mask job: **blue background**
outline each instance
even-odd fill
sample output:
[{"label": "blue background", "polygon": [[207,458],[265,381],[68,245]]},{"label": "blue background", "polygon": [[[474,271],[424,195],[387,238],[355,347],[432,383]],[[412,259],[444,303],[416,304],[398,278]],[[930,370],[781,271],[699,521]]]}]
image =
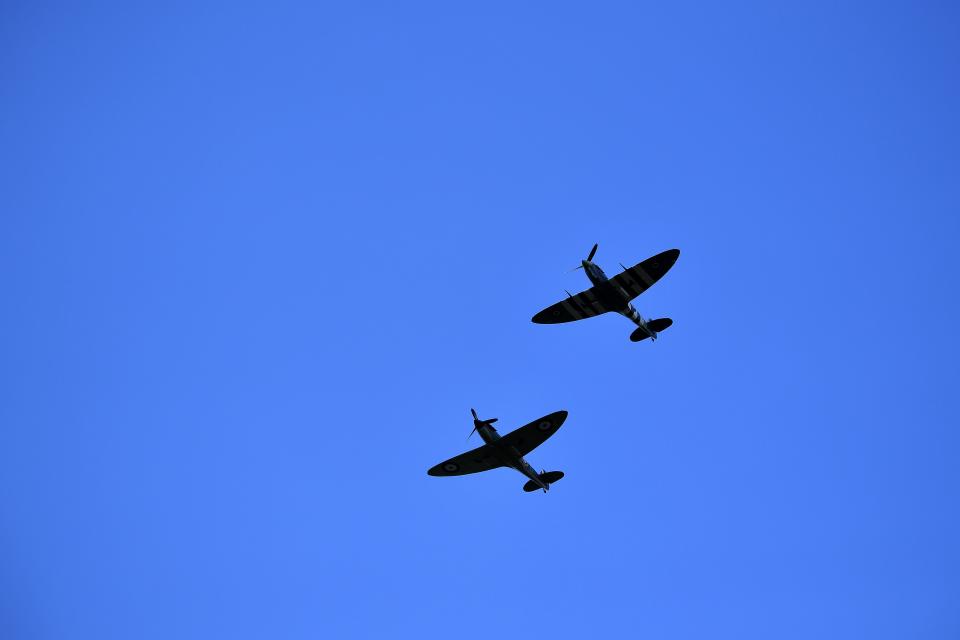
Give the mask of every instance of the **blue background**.
[{"label": "blue background", "polygon": [[[960,142],[960,13],[951,2],[891,3],[411,3],[134,5],[5,3],[0,22],[0,634],[5,638],[334,638],[394,637],[905,638],[960,638],[960,562],[957,297]],[[589,284],[576,267],[595,241],[608,274],[670,247],[683,250],[675,269],[636,302],[641,314],[676,320],[657,344],[628,342],[633,325],[615,314],[559,327],[530,324],[534,312]],[[567,472],[548,495],[522,493],[523,477],[507,469],[450,480],[427,477],[426,468],[467,448],[471,405],[506,431],[561,407],[571,413],[561,432],[528,457],[533,466]]]}]

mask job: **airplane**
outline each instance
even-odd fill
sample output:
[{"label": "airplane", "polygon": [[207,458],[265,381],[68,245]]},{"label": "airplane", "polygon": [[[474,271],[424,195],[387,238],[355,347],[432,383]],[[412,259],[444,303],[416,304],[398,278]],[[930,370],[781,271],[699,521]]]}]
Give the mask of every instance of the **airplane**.
[{"label": "airplane", "polygon": [[672,320],[668,318],[645,320],[634,307],[631,300],[641,294],[661,278],[675,263],[680,253],[678,249],[671,249],[658,254],[628,269],[621,264],[624,271],[609,279],[601,268],[591,261],[599,247],[595,243],[587,258],[575,269],[583,269],[594,286],[575,295],[567,292],[568,298],[544,309],[532,317],[532,322],[540,324],[553,324],[574,321],[614,311],[632,320],[639,327],[630,335],[630,340],[636,342],[649,338],[655,342],[658,333],[672,325]]},{"label": "airplane", "polygon": [[478,432],[486,444],[438,464],[428,470],[429,476],[453,476],[470,474],[489,470],[505,466],[516,470],[530,479],[523,488],[527,493],[541,489],[546,493],[552,483],[559,481],[565,474],[561,471],[541,471],[538,475],[523,456],[528,454],[558,430],[568,416],[568,412],[561,410],[540,418],[501,437],[492,425],[498,418],[480,420],[475,410],[471,408],[475,427],[468,437]]}]

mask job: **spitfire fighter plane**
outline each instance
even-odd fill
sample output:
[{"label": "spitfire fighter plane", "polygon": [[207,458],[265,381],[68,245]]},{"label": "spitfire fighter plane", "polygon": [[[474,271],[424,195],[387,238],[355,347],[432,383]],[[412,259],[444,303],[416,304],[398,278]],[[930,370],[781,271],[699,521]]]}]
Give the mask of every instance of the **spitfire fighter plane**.
[{"label": "spitfire fighter plane", "polygon": [[475,432],[479,433],[485,444],[477,448],[454,457],[429,469],[428,474],[432,476],[453,476],[470,474],[502,467],[511,467],[530,479],[523,487],[524,491],[531,492],[541,488],[545,493],[551,484],[561,479],[565,474],[560,471],[542,471],[538,475],[524,457],[557,431],[569,414],[565,411],[559,411],[540,418],[501,437],[492,425],[498,418],[480,420],[475,410],[471,409],[474,421],[474,428],[469,437]]},{"label": "spitfire fighter plane", "polygon": [[622,265],[624,271],[610,279],[592,260],[598,248],[596,243],[588,256],[577,269],[583,269],[593,286],[575,295],[568,293],[568,298],[541,311],[531,318],[534,323],[545,324],[565,323],[614,311],[632,320],[638,327],[630,336],[631,341],[637,342],[649,338],[656,341],[657,334],[673,324],[670,318],[647,320],[643,319],[630,301],[645,291],[663,276],[677,260],[680,252],[676,249],[670,249],[645,260],[629,269]]}]

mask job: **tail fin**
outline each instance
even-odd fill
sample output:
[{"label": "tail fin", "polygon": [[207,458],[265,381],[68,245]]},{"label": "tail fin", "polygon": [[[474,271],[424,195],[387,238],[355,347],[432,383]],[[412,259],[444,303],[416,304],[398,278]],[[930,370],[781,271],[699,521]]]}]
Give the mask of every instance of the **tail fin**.
[{"label": "tail fin", "polygon": [[[539,479],[543,482],[548,485],[558,481],[564,477],[564,473],[561,471],[552,471],[548,472],[544,472],[538,475]],[[533,481],[531,480],[525,484],[523,488],[525,492],[532,492],[541,488]]]}]

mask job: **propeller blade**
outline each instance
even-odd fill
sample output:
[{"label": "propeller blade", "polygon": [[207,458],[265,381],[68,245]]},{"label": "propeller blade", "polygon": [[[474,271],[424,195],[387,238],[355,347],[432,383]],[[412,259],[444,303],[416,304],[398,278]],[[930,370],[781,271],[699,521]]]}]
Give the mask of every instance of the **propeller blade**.
[{"label": "propeller blade", "polygon": [[489,426],[498,421],[498,418],[493,418],[484,420],[480,420],[477,413],[475,409],[471,408],[471,413],[473,417],[474,421],[474,427],[467,439],[469,440],[473,433],[477,432],[478,427],[482,425]]},{"label": "propeller blade", "polygon": [[591,261],[595,254],[598,248],[598,243],[594,245],[587,258],[587,262]]}]

